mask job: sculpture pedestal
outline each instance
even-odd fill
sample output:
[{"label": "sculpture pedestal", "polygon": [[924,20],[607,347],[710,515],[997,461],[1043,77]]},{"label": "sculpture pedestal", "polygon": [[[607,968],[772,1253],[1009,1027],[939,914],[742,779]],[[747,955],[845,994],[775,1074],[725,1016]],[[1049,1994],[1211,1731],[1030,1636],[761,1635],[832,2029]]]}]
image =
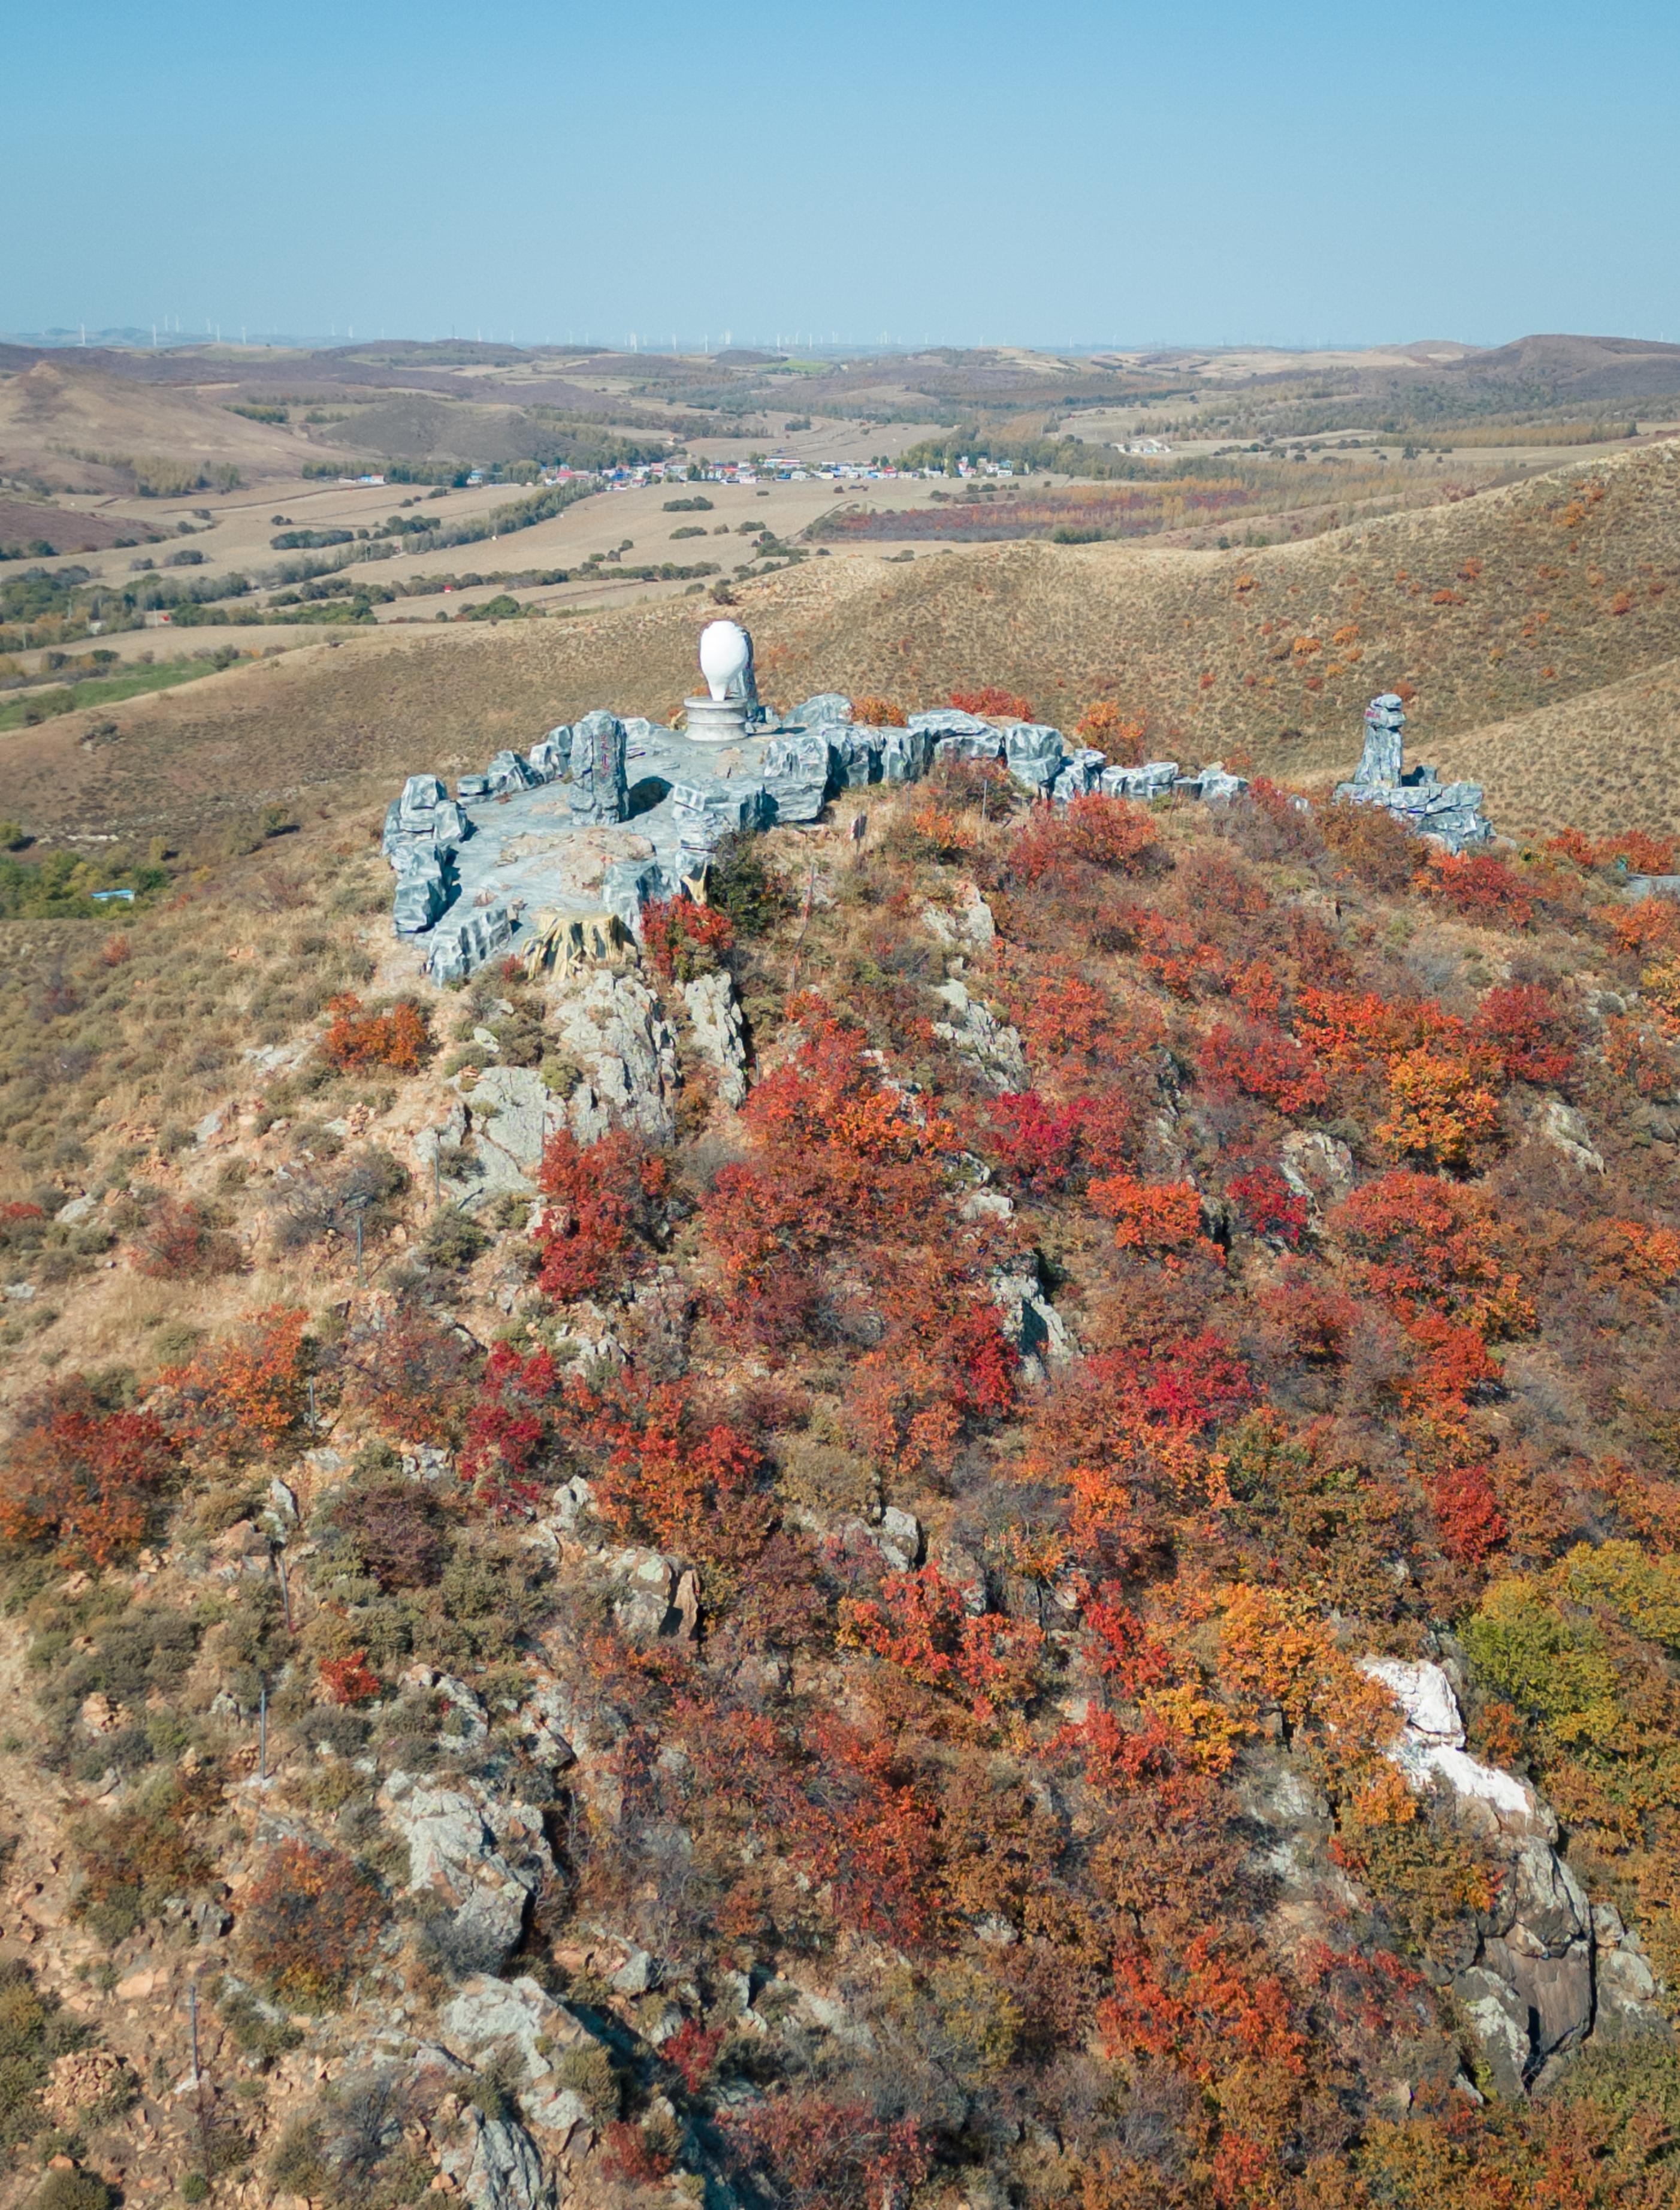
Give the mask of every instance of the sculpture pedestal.
[{"label": "sculpture pedestal", "polygon": [[714,699],[708,695],[684,700],[685,734],[689,740],[703,743],[739,743],[747,733],[748,702],[738,698]]}]

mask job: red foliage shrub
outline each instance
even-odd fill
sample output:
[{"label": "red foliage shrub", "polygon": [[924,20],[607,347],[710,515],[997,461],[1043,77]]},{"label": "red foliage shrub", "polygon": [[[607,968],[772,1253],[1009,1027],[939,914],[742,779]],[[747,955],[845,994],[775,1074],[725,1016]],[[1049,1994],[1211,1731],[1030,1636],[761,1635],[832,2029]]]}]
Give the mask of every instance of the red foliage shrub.
[{"label": "red foliage shrub", "polygon": [[1534,897],[1519,873],[1505,861],[1488,854],[1431,854],[1419,882],[1440,897],[1455,912],[1469,920],[1517,930],[1527,928],[1533,918]]},{"label": "red foliage shrub", "polygon": [[365,1869],[341,1853],[298,1840],[287,1840],[269,1853],[245,1893],[238,1914],[238,1935],[251,1970],[282,2001],[317,2009],[335,2005],[388,1915],[376,1884]]},{"label": "red foliage shrub", "polygon": [[10,1543],[53,1544],[60,1562],[100,1569],[136,1548],[145,1537],[178,1469],[178,1451],[166,1426],[151,1413],[109,1409],[99,1404],[86,1381],[79,1377],[57,1385],[27,1406],[0,1468],[0,1535]]},{"label": "red foliage shrub", "polygon": [[915,2120],[890,2122],[877,2116],[869,2104],[830,2101],[814,2092],[797,2092],[762,2102],[743,2113],[730,2112],[725,2122],[726,2150],[732,2168],[755,2195],[785,2210],[904,2210],[930,2168],[930,2159]]},{"label": "red foliage shrub", "polygon": [[225,1275],[243,1271],[247,1262],[236,1238],[213,1224],[201,1207],[190,1199],[163,1199],[154,1208],[132,1245],[131,1261],[135,1271],[153,1279],[180,1279]]},{"label": "red foliage shrub", "polygon": [[411,1000],[400,1000],[388,1012],[364,1013],[358,998],[346,993],[329,999],[327,1011],[334,1017],[322,1039],[322,1050],[328,1063],[343,1072],[376,1067],[399,1074],[417,1072],[430,1048],[430,1036],[424,1009]]},{"label": "red foliage shrub", "polygon": [[1072,862],[1141,875],[1160,854],[1156,823],[1146,810],[1124,799],[1089,793],[1075,798],[1063,807],[1035,806],[1017,836],[1012,856],[1013,871],[1023,880],[1030,884]]},{"label": "red foliage shrub", "polygon": [[479,1505],[494,1511],[529,1512],[543,1493],[540,1469],[557,1445],[560,1368],[545,1349],[524,1357],[511,1344],[498,1344],[491,1351],[467,1416],[461,1464],[461,1476]]},{"label": "red foliage shrub", "polygon": [[659,2044],[659,2058],[676,2070],[688,2095],[698,2094],[713,2071],[726,2034],[725,2027],[705,2028],[696,2018],[687,2018],[676,2033]]},{"label": "red foliage shrub", "polygon": [[966,1608],[963,1590],[930,1563],[916,1572],[888,1576],[879,1602],[844,1599],[839,1608],[842,1637],[893,1666],[922,1688],[949,1690],[971,1703],[978,1717],[1031,1700],[1044,1638],[1037,1626],[991,1615],[972,1615]]},{"label": "red foliage shrub", "polygon": [[1329,1092],[1325,1075],[1307,1048],[1294,1037],[1273,1026],[1251,1022],[1240,1030],[1221,1021],[1207,1031],[1198,1054],[1198,1070],[1203,1081],[1213,1089],[1237,1090],[1272,1104],[1280,1114],[1291,1117],[1324,1104]]},{"label": "red foliage shrub", "polygon": [[1442,1548],[1447,1555],[1458,1562],[1478,1565],[1508,1539],[1510,1526],[1500,1507],[1485,1467],[1477,1465],[1443,1472],[1427,1483],[1430,1502],[1436,1518]]},{"label": "red foliage shrub", "polygon": [[617,1292],[627,1287],[650,1259],[670,1185],[667,1164],[629,1131],[615,1131],[587,1146],[580,1146],[569,1131],[562,1128],[548,1138],[538,1176],[539,1187],[548,1201],[535,1236],[541,1259],[539,1285],[545,1292],[564,1301]]},{"label": "red foliage shrub", "polygon": [[1620,862],[1628,873],[1663,875],[1673,872],[1677,840],[1651,835],[1639,829],[1626,830],[1599,840],[1593,840],[1580,830],[1570,826],[1546,842],[1543,848],[1550,854],[1569,860],[1586,872],[1615,869]]},{"label": "red foliage shrub", "polygon": [[674,2166],[674,2156],[654,2145],[641,2126],[622,2119],[609,2122],[602,2135],[603,2168],[610,2178],[632,2185],[653,2185],[668,2177]]},{"label": "red foliage shrub", "polygon": [[762,1549],[774,1522],[774,1501],[768,1492],[768,1466],[757,1445],[729,1422],[708,1417],[683,1385],[665,1383],[643,1387],[627,1379],[598,1391],[575,1386],[567,1408],[584,1438],[607,1452],[605,1465],[594,1479],[596,1512],[609,1525],[726,1573],[738,1569]]},{"label": "red foliage shrub", "polygon": [[1572,1024],[1548,991],[1537,985],[1514,985],[1490,989],[1481,1000],[1472,1034],[1497,1056],[1506,1079],[1545,1087],[1568,1083],[1576,1066],[1576,1047]]},{"label": "red foliage shrub", "polygon": [[368,1664],[365,1648],[356,1650],[339,1658],[322,1660],[318,1670],[322,1690],[328,1701],[347,1707],[378,1698],[383,1685]]},{"label": "red foliage shrub", "polygon": [[100,955],[102,963],[109,968],[117,967],[127,963],[131,956],[131,947],[128,937],[119,933],[108,939],[103,947]]},{"label": "red foliage shrub", "polygon": [[685,897],[653,903],[643,911],[643,950],[661,980],[687,981],[712,969],[733,944],[734,930],[729,915],[721,909],[699,905]]},{"label": "red foliage shrub", "polygon": [[1040,1195],[1066,1188],[1074,1174],[1090,1102],[1078,1098],[1067,1104],[1056,1104],[1033,1090],[989,1100],[985,1109],[990,1125],[981,1140],[1016,1185]]},{"label": "red foliage shrub", "polygon": [[1027,698],[993,685],[985,685],[979,688],[955,689],[949,693],[949,704],[956,709],[984,717],[1031,722],[1034,717],[1034,709]]},{"label": "red foliage shrub", "polygon": [[1227,1193],[1237,1208],[1244,1225],[1255,1235],[1276,1236],[1292,1247],[1297,1244],[1307,1224],[1310,1211],[1307,1199],[1292,1188],[1276,1168],[1265,1163],[1233,1176],[1226,1185]]}]

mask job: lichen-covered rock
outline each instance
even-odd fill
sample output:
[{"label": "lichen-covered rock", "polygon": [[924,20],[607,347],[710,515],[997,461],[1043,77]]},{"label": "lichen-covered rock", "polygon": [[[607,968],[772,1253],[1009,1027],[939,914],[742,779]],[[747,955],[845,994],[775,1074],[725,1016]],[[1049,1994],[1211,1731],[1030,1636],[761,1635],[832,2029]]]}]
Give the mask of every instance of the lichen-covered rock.
[{"label": "lichen-covered rock", "polygon": [[1557,1096],[1545,1099],[1533,1125],[1540,1138],[1582,1171],[1603,1174],[1606,1169],[1603,1156],[1592,1144],[1590,1129],[1581,1111]]},{"label": "lichen-covered rock", "polygon": [[720,969],[682,985],[682,994],[692,1023],[695,1048],[719,1072],[718,1094],[722,1103],[737,1110],[747,1098],[746,1051],[743,1021],[732,977],[727,971]]}]

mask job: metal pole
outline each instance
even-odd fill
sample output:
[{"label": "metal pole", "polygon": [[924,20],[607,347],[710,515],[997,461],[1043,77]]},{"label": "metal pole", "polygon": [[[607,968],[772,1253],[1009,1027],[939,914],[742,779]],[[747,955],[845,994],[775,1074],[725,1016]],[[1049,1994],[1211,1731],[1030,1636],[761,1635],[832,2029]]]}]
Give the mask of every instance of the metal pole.
[{"label": "metal pole", "polygon": [[265,1682],[261,1688],[259,1714],[259,1777],[262,1781],[266,1781],[267,1695]]},{"label": "metal pole", "polygon": [[359,1210],[356,1216],[356,1235],[357,1275],[358,1285],[362,1285],[364,1282],[363,1253],[364,1247],[364,1217]]},{"label": "metal pole", "polygon": [[276,1552],[276,1565],[282,1596],[286,1627],[289,1633],[294,1632],[293,1621],[289,1593],[289,1585],[282,1552]]},{"label": "metal pole", "polygon": [[317,1427],[317,1420],[316,1399],[316,1386],[314,1380],[311,1376],[307,1382],[308,1396],[308,1419],[311,1431]]},{"label": "metal pole", "polygon": [[191,2045],[192,2076],[195,2091],[200,2086],[201,2079],[198,2026],[198,2008],[197,1984],[196,1979],[189,1983],[189,2000]]}]

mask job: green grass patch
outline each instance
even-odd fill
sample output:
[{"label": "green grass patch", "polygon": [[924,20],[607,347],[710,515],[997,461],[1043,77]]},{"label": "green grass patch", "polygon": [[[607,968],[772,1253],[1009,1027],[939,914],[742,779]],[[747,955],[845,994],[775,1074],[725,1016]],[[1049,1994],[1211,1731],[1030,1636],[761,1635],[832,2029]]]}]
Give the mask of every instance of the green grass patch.
[{"label": "green grass patch", "polygon": [[84,708],[111,704],[140,695],[163,690],[220,671],[214,660],[190,658],[140,666],[121,674],[90,679],[70,685],[17,694],[0,706],[0,732],[26,727]]}]

